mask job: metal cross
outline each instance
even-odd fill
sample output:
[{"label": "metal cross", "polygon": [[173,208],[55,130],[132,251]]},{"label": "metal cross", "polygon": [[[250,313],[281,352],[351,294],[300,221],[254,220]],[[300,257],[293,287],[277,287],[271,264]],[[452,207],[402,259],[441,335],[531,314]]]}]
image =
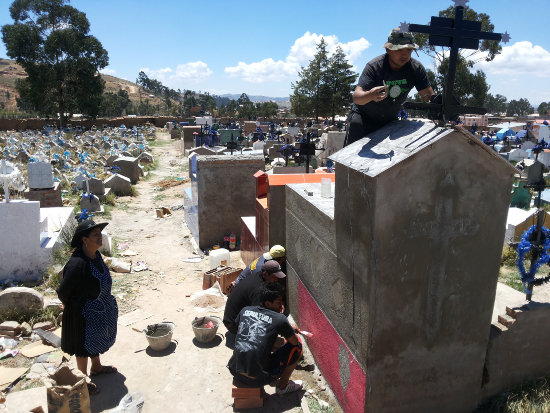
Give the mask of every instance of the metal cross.
[{"label": "metal cross", "polygon": [[465,20],[463,19],[465,0],[455,0],[455,19],[432,16],[430,25],[422,25],[401,23],[400,27],[401,31],[429,34],[429,45],[450,47],[449,67],[442,97],[438,96],[434,103],[422,103],[406,102],[403,107],[410,109],[428,110],[438,119],[445,122],[454,120],[460,114],[468,113],[477,114],[484,114],[488,111],[484,108],[461,106],[457,99],[453,96],[453,92],[459,49],[479,49],[479,40],[494,40],[506,43],[511,39],[508,33],[481,32],[481,22]]}]

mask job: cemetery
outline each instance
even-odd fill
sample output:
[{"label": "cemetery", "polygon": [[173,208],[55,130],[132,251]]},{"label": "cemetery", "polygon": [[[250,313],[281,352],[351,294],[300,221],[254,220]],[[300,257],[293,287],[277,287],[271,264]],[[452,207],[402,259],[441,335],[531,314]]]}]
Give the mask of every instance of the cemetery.
[{"label": "cemetery", "polygon": [[[465,2],[456,0],[452,17],[433,17],[428,25],[401,22],[400,31],[425,35],[431,46],[449,47],[449,66],[442,89],[429,99],[405,102],[399,116],[349,142],[351,123],[318,118],[227,118],[202,109],[193,116],[129,117],[64,125],[37,119],[0,121],[0,339],[0,410],[34,412],[55,411],[55,399],[83,403],[82,412],[164,411],[373,412],[488,412],[504,397],[550,376],[550,331],[544,327],[550,320],[550,127],[546,121],[492,123],[485,108],[462,105],[455,96],[458,50],[478,50],[481,41],[507,42],[509,34],[481,31],[481,23],[465,20]],[[270,383],[261,385],[248,373],[227,370],[243,339],[251,353],[256,334],[267,334],[259,322],[272,316],[291,322],[285,343],[303,351],[296,361],[270,371]],[[77,316],[88,322],[90,313],[101,314],[102,327],[117,336],[107,351],[92,352],[90,375],[80,368],[88,356],[67,353],[67,316],[76,299],[87,303]],[[269,299],[254,304],[256,324],[231,332],[223,311],[236,296],[254,278],[265,288],[271,277],[282,289],[276,305]],[[62,301],[74,255],[82,253],[90,276],[98,281],[99,295]],[[281,384],[289,364],[296,384],[295,390]],[[116,318],[107,318],[107,296],[113,298]],[[89,275],[82,271],[77,282],[82,288]],[[95,233],[94,255],[86,254]],[[169,324],[169,332],[156,332]]]}]

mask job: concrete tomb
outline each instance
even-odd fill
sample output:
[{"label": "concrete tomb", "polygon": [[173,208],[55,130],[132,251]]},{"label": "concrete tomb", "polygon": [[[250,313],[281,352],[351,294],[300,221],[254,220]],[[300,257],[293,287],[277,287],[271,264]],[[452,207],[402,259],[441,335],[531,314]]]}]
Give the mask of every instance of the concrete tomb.
[{"label": "concrete tomb", "polygon": [[299,326],[323,340],[307,340],[311,351],[345,411],[386,412],[408,411],[435,412],[470,412],[481,402],[483,377],[511,188],[515,169],[481,141],[461,128],[449,129],[435,127],[431,122],[394,121],[393,122],[330,156],[336,165],[335,198],[322,198],[320,184],[295,184],[286,186],[286,236],[287,258],[290,309]]},{"label": "concrete tomb", "polygon": [[65,230],[69,230],[69,222],[73,217],[73,207],[40,208],[40,203],[36,201],[28,201],[14,200],[8,203],[4,202],[0,203],[0,228],[2,228],[2,237],[0,237],[0,280],[33,281],[39,280],[51,262],[53,249],[57,247],[60,234]]},{"label": "concrete tomb", "polygon": [[256,187],[253,174],[260,169],[264,169],[264,160],[262,156],[233,154],[235,155],[214,155],[204,156],[199,154],[196,158],[196,180],[191,180],[191,188],[186,188],[184,192],[185,220],[200,248],[205,249],[222,241],[226,232],[240,233],[240,215],[253,215]]}]

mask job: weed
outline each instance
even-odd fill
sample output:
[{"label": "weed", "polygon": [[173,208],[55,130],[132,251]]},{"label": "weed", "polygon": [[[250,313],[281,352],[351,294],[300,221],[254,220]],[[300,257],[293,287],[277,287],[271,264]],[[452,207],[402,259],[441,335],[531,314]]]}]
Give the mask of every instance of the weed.
[{"label": "weed", "polygon": [[106,204],[104,204],[103,207],[103,212],[96,212],[95,214],[99,215],[104,219],[108,220],[112,218],[112,210],[114,207],[114,206]]},{"label": "weed", "polygon": [[103,201],[103,204],[106,205],[116,206],[116,196],[115,194],[110,192],[105,198]]},{"label": "weed", "polygon": [[0,321],[15,321],[20,324],[26,322],[32,326],[37,322],[46,321],[52,321],[57,327],[57,317],[62,309],[58,308],[48,308],[32,313],[23,314],[16,310],[4,310],[0,315]]},{"label": "weed", "polygon": [[514,266],[516,265],[517,257],[517,250],[513,248],[508,245],[505,245],[503,249],[501,261],[501,265]]},{"label": "weed", "polygon": [[[499,274],[499,281],[504,283],[512,288],[517,290],[523,292],[523,286],[519,274],[519,270],[514,266],[501,266]],[[528,263],[526,263],[526,268],[528,268]]]},{"label": "weed", "polygon": [[156,159],[154,159],[153,163],[146,164],[144,167],[144,171],[147,172],[158,169],[160,162],[158,158]]},{"label": "weed", "polygon": [[139,196],[139,192],[137,188],[133,185],[131,187],[130,196],[135,197]]},{"label": "weed", "polygon": [[550,411],[550,377],[543,377],[534,381],[526,383],[508,392],[504,392],[490,399],[476,410],[475,413],[485,413],[494,412],[511,413],[546,412]]},{"label": "weed", "polygon": [[153,197],[153,200],[159,202],[157,201],[161,201],[165,199],[166,197],[166,195],[164,194],[158,194]]}]

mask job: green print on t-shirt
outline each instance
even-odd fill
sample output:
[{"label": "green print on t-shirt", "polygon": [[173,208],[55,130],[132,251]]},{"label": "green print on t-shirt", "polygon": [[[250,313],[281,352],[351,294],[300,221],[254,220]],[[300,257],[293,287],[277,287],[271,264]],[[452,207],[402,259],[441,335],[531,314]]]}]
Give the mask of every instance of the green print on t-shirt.
[{"label": "green print on t-shirt", "polygon": [[407,81],[406,79],[403,79],[399,80],[392,80],[386,81],[386,85],[388,86],[389,90],[389,94],[391,98],[395,99],[402,93],[408,93],[409,89],[405,87],[401,86],[403,85],[407,85]]}]

